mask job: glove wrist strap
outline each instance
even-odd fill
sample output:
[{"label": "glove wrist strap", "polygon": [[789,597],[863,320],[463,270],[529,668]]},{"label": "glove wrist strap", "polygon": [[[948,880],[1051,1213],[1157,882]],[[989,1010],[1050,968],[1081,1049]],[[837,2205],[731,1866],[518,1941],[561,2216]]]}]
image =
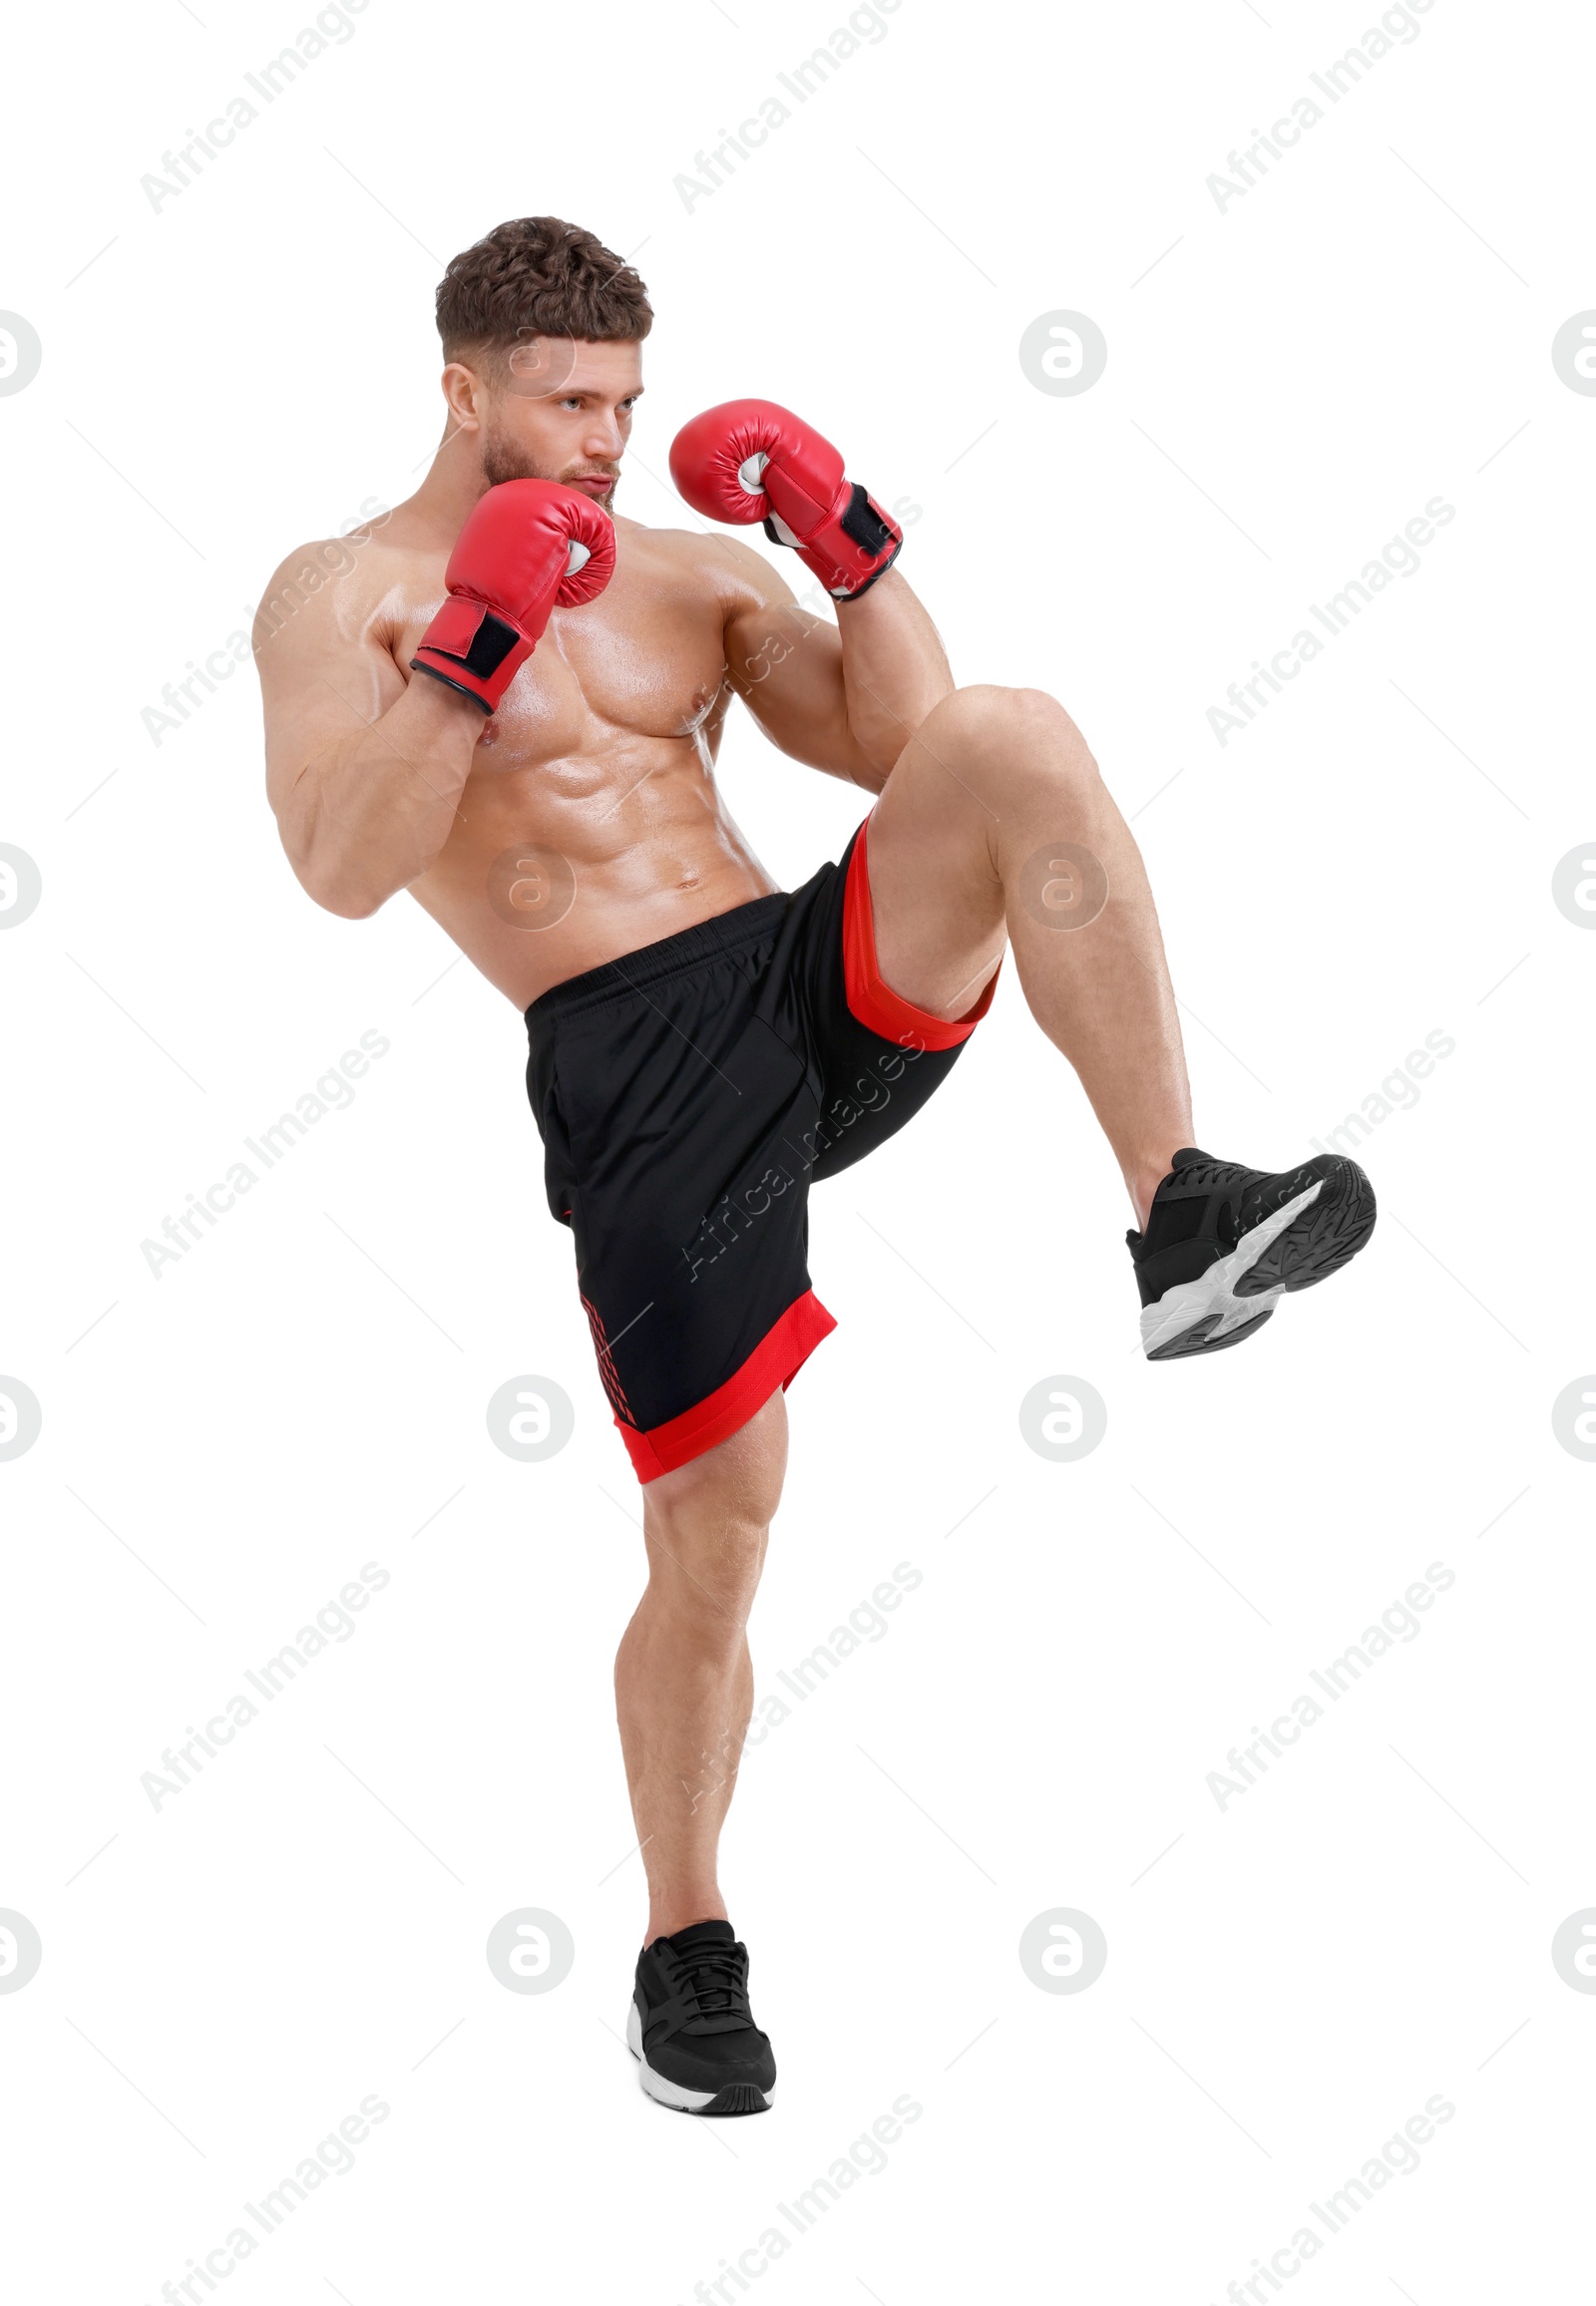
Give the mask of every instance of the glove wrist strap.
[{"label": "glove wrist strap", "polygon": [[855,599],[892,564],[903,544],[903,532],[861,485],[845,483],[829,515],[806,538],[796,539],[785,523],[767,517],[763,528],[773,542],[796,545],[800,558],[836,599]]},{"label": "glove wrist strap", "polygon": [[483,603],[461,594],[450,594],[430,624],[411,663],[414,667],[472,697],[490,713],[495,710],[518,670],[533,651],[534,642]]}]

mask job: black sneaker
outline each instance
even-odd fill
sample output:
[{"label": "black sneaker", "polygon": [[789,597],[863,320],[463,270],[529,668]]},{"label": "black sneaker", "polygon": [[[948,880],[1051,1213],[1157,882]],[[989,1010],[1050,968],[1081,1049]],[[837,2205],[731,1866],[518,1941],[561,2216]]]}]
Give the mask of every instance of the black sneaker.
[{"label": "black sneaker", "polygon": [[1375,1228],[1376,1202],[1370,1181],[1356,1162],[1321,1155],[1284,1174],[1269,1175],[1186,1148],[1173,1154],[1172,1172],[1156,1189],[1145,1233],[1127,1233],[1142,1300],[1141,1339],[1147,1357],[1160,1360],[1222,1349],[1262,1329],[1283,1295],[1310,1287],[1340,1269],[1366,1244]]},{"label": "black sneaker", "polygon": [[753,2025],[747,1990],[748,1954],[726,1920],[701,1922],[655,1940],[639,1957],[626,2041],[640,2065],[640,2085],[651,2098],[672,2109],[702,2115],[745,2114],[767,2110],[772,2103],[776,2069],[768,2038]]}]

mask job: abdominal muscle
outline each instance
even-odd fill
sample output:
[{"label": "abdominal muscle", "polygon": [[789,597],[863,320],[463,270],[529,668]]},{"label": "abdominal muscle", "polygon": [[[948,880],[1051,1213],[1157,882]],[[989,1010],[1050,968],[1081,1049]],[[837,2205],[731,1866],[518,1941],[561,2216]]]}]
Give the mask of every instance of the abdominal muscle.
[{"label": "abdominal muscle", "polygon": [[772,892],[776,887],[719,801],[705,736],[656,737],[613,728],[584,732],[590,744],[572,755],[516,767],[499,748],[497,727],[489,724],[443,851],[409,891],[488,979],[522,1010],[552,986]]}]

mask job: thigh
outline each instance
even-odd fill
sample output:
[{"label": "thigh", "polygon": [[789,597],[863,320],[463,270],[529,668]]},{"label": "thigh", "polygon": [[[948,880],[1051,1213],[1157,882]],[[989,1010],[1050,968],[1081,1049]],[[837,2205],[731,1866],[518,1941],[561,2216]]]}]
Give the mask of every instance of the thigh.
[{"label": "thigh", "polygon": [[691,1018],[691,1042],[657,1030],[646,1009],[639,1015],[641,1055],[626,1045],[611,1015],[588,1033],[561,1028],[555,1063],[570,1149],[567,1195],[581,1290],[603,1379],[619,1422],[644,1433],[672,1422],[719,1390],[743,1368],[808,1284],[803,1138],[814,1111],[801,1061],[749,1013],[712,1040],[713,1013]]},{"label": "thigh", "polygon": [[805,1174],[818,1180],[858,1161],[911,1120],[947,1076],[990,998],[991,987],[953,1021],[907,1000],[883,980],[876,952],[869,865],[875,830],[873,818],[860,828],[837,868],[829,868],[794,900],[792,930],[795,949],[790,980],[802,985],[803,1031],[817,1107],[815,1122],[804,1138]]},{"label": "thigh", "polygon": [[995,971],[1005,946],[1003,886],[997,865],[1004,779],[992,755],[995,717],[987,707],[994,690],[957,690],[936,707],[899,757],[869,823],[868,858],[880,972],[892,990],[936,1016],[955,1020],[970,1011]]},{"label": "thigh", "polygon": [[534,1103],[548,1148],[551,1206],[573,1231],[581,1296],[610,1406],[640,1480],[651,1482],[703,1455],[738,1430],[788,1380],[834,1324],[808,1286],[805,1140],[817,1111],[809,1063],[762,1012],[769,939],[664,975],[539,1025],[532,1072]]},{"label": "thigh", "polygon": [[778,1389],[742,1426],[702,1454],[651,1481],[643,1491],[645,1533],[651,1578],[667,1587],[678,1587],[688,1607],[695,1597],[745,1613],[764,1563],[769,1525],[779,1505],[788,1456],[788,1427],[784,1392]]}]

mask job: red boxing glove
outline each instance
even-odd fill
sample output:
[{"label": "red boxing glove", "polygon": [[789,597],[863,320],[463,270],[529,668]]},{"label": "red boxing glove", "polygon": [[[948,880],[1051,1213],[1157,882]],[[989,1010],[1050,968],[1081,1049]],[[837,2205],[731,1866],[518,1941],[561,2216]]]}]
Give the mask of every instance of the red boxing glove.
[{"label": "red boxing glove", "polygon": [[471,512],[455,544],[445,574],[448,596],[422,638],[411,666],[468,696],[491,715],[543,633],[554,607],[584,604],[601,593],[614,570],[615,542],[611,518],[585,493],[538,479],[518,479],[490,488]]},{"label": "red boxing glove", "polygon": [[839,451],[793,413],[768,401],[746,399],[718,405],[689,422],[675,437],[669,456],[671,476],[682,498],[703,517],[739,525],[761,522],[771,541],[792,548],[836,599],[855,599],[892,564],[903,544],[902,531],[860,485],[848,483]]}]

